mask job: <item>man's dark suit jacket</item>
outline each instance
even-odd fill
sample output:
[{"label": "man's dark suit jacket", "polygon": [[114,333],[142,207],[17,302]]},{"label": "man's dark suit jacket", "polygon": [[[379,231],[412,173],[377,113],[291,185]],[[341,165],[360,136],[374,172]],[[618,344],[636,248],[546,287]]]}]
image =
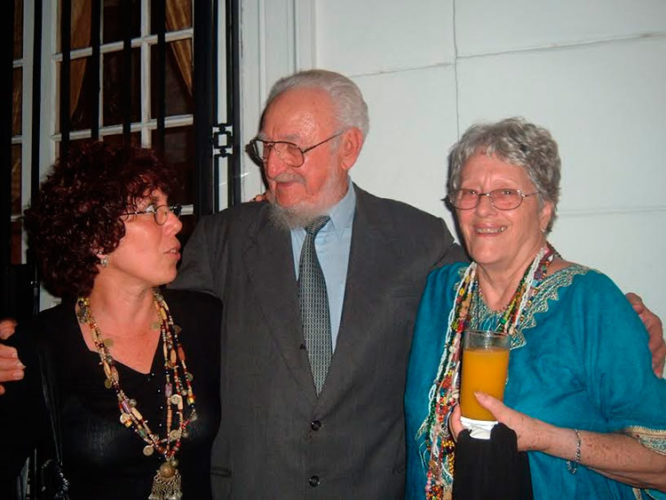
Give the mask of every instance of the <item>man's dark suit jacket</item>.
[{"label": "man's dark suit jacket", "polygon": [[314,386],[300,322],[290,234],[270,222],[268,203],[248,203],[202,219],[187,245],[179,276],[173,287],[206,291],[223,300],[221,379],[222,423],[213,452],[213,487],[216,498],[320,498],[375,499],[400,498],[403,494],[405,455],[403,400],[406,367],[415,315],[427,274],[434,266],[466,258],[441,220],[397,201],[381,199],[355,187],[357,196],[343,309],[338,339],[325,384],[318,399]]}]

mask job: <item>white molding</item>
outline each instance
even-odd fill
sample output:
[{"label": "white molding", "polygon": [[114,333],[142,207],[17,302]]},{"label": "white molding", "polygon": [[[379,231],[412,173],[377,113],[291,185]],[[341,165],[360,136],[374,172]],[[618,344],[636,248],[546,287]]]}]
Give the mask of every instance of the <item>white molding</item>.
[{"label": "white molding", "polygon": [[[223,2],[218,2],[218,13],[217,24],[218,28],[217,39],[217,52],[218,56],[217,65],[214,69],[217,73],[217,87],[214,91],[217,102],[217,114],[215,117],[215,123],[228,123],[230,117],[227,116],[227,70],[225,26],[226,26],[226,9]],[[219,207],[226,207],[228,203],[228,173],[227,162],[223,160],[217,161],[213,160],[211,167],[218,169],[219,182],[217,188],[218,197],[217,202]],[[234,131],[234,133],[239,133],[239,131]]]},{"label": "white molding", "polygon": [[[165,118],[165,129],[193,125],[193,115],[188,114],[184,115],[171,115]],[[149,135],[152,131],[157,129],[157,120],[154,118],[150,118],[145,121],[130,123],[130,133],[145,132]],[[123,124],[103,126],[99,127],[99,136],[102,137],[114,135],[121,135],[123,132]],[[90,129],[76,130],[70,132],[70,140],[76,140],[90,138],[92,134]],[[60,142],[61,138],[61,133],[54,134],[50,138],[55,142]],[[151,147],[148,145],[142,144],[143,147]]]},{"label": "white molding", "polygon": [[[192,27],[187,29],[165,33],[165,43],[167,43],[184,40],[192,39],[194,34]],[[152,46],[157,44],[157,35],[145,34],[137,38],[132,39],[130,45],[133,48],[138,48],[146,44]],[[124,41],[117,41],[100,45],[100,53],[105,54],[122,51],[124,48]],[[92,47],[83,48],[75,49],[70,52],[70,59],[72,60],[92,56]],[[62,53],[59,52],[54,55],[54,60],[58,62],[62,61]],[[145,29],[150,29],[149,26]]]},{"label": "white molding", "polygon": [[53,56],[57,45],[57,29],[58,9],[57,0],[43,1],[42,24],[41,83],[41,114],[42,120],[40,124],[40,176],[43,176],[55,161],[56,153],[56,145],[52,138],[55,131],[57,116],[56,104],[58,100],[57,89],[57,64]]},{"label": "white molding", "polygon": [[317,66],[316,41],[316,9],[315,0],[294,0],[294,34],[295,42],[294,46],[295,56],[295,69],[299,71],[313,68]]},{"label": "white molding", "polygon": [[[33,72],[34,18],[34,1],[25,1],[23,8],[23,57],[21,61],[22,69],[22,107],[21,111],[22,123],[20,138],[21,148],[21,193],[22,211],[28,206],[30,199],[32,151],[31,147],[32,131],[32,90]],[[25,259],[25,252],[22,252],[22,259]],[[27,248],[23,239],[23,249]]]},{"label": "white molding", "polygon": [[140,110],[141,124],[140,131],[142,147],[152,147],[152,140],[151,129],[146,126],[146,123],[150,121],[151,109],[151,80],[152,76],[151,67],[151,55],[150,46],[145,39],[150,33],[151,16],[148,0],[141,0],[141,13],[140,17],[141,21],[140,31],[141,35],[140,52]]},{"label": "white molding", "polygon": [[[268,93],[273,83],[278,79],[299,70],[313,68],[316,62],[315,0],[241,0],[240,30],[241,34],[240,78],[241,82],[241,139],[245,144],[256,134],[259,119]],[[261,178],[261,172],[245,155],[242,159],[242,199],[249,199],[264,189]]]}]

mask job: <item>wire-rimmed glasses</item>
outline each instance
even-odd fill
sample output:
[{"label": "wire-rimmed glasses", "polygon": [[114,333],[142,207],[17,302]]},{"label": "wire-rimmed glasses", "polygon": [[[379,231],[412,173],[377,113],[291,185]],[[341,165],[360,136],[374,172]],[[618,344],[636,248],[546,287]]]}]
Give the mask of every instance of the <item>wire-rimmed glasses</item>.
[{"label": "wire-rimmed glasses", "polygon": [[272,149],[284,163],[292,167],[297,168],[303,165],[305,159],[304,155],[308,152],[340,136],[345,131],[340,131],[316,144],[303,149],[294,143],[287,141],[268,141],[256,137],[249,142],[247,146],[248,151],[254,161],[261,165],[265,164]]},{"label": "wire-rimmed glasses", "polygon": [[139,211],[126,212],[124,215],[130,216],[131,215],[135,215],[152,214],[157,225],[164,225],[168,218],[169,213],[173,213],[176,217],[180,217],[182,209],[182,205],[178,204],[174,205],[160,205],[158,206],[150,205],[143,210]]},{"label": "wire-rimmed glasses", "polygon": [[447,198],[451,205],[458,209],[465,210],[476,208],[479,204],[482,196],[487,196],[492,206],[499,210],[512,210],[518,208],[522,203],[524,198],[538,194],[538,192],[524,193],[519,189],[509,188],[504,188],[496,189],[486,193],[471,189],[462,188],[452,191]]}]

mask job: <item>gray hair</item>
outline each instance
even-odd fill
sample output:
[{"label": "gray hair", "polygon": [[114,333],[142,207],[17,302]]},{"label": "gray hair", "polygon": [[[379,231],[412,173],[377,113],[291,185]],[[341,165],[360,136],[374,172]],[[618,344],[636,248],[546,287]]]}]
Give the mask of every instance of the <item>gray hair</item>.
[{"label": "gray hair", "polygon": [[537,189],[540,205],[547,201],[554,204],[553,214],[546,230],[549,233],[556,217],[556,210],[559,197],[560,170],[561,164],[557,144],[547,130],[518,117],[512,117],[493,123],[476,124],[467,129],[459,141],[451,148],[449,156],[449,170],[447,187],[449,194],[460,187],[462,169],[468,160],[475,154],[480,153],[494,156],[507,163],[524,168],[530,179]]},{"label": "gray hair", "polygon": [[313,88],[323,90],[329,95],[333,103],[335,115],[340,126],[347,127],[356,127],[360,129],[365,139],[369,130],[368,109],[361,92],[357,85],[351,80],[343,75],[335,72],[318,69],[314,69],[296,73],[278,80],[272,87],[267,100],[266,109],[275,98],[288,90],[299,88]]}]

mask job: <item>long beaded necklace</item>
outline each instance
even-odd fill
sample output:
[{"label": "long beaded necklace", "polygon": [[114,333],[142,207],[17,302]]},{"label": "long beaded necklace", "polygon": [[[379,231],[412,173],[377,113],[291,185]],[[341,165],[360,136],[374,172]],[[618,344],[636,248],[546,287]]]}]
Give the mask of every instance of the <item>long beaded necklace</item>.
[{"label": "long beaded necklace", "polygon": [[[154,304],[160,323],[160,330],[164,360],[165,384],[164,388],[166,415],[165,420],[166,435],[162,437],[152,431],[137,407],[136,400],[129,398],[120,386],[118,370],[107,346],[109,339],[104,339],[93,315],[88,297],[77,299],[77,314],[79,322],[88,324],[95,347],[99,355],[105,378],[105,387],[115,391],[120,412],[120,422],[128,428],[132,428],[147,444],[143,449],[144,455],[149,456],[156,451],[165,458],[155,474],[149,500],[177,500],[182,498],[181,477],[178,471],[175,456],[181,446],[181,439],[187,436],[187,426],[197,418],[195,406],[195,397],[193,393],[191,383],[193,376],[187,369],[185,353],[179,341],[178,328],[174,324],[167,305],[160,293],[154,289]],[[186,417],[184,399],[189,412]]]},{"label": "long beaded necklace", "polygon": [[[425,436],[425,454],[427,466],[425,494],[427,499],[441,499],[450,497],[453,478],[454,452],[455,446],[448,427],[448,418],[458,399],[459,391],[458,382],[461,353],[461,345],[462,333],[470,322],[470,311],[473,300],[478,293],[477,265],[473,262],[466,270],[457,288],[454,303],[449,313],[447,327],[449,331],[435,379],[429,393],[429,412],[417,434]],[[543,279],[550,264],[558,254],[549,243],[541,248],[524,274],[512,298],[501,317],[499,327],[502,332],[512,336],[516,333],[517,327],[525,319],[525,314],[538,290],[538,285]]]}]

